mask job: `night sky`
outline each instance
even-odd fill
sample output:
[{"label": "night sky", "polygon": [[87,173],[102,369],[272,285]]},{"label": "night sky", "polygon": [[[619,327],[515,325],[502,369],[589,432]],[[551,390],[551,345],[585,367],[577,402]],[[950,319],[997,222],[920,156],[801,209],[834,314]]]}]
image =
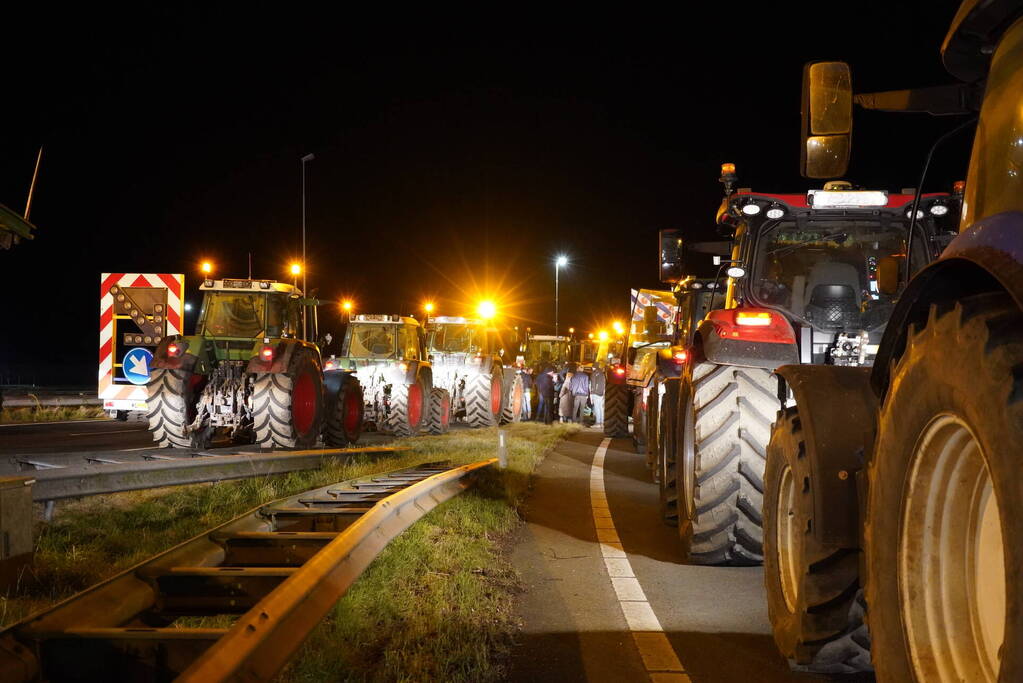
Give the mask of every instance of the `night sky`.
[{"label": "night sky", "polygon": [[[720,163],[736,162],[741,184],[761,191],[800,192],[811,186],[797,174],[801,64],[811,59],[847,59],[858,92],[945,83],[938,51],[956,3],[860,2],[837,6],[827,3],[710,3],[717,16],[636,10],[597,15],[582,5],[574,16],[522,12],[519,6],[494,6],[477,14],[401,13],[398,4],[381,16],[329,15],[280,3],[271,9],[135,9],[133,14],[36,15],[5,21],[4,112],[0,129],[0,202],[21,211],[38,145],[46,146],[32,217],[38,238],[1,253],[0,380],[89,385],[95,381],[99,272],[185,272],[189,300],[197,304],[198,262],[210,258],[220,277],[245,276],[251,251],[255,276],[287,280],[286,264],[300,252],[300,156],[315,153],[307,168],[308,279],[321,298],[352,297],[361,312],[413,312],[429,297],[448,315],[468,312],[481,295],[492,296],[514,322],[553,332],[553,255],[564,252],[572,262],[561,274],[561,324],[589,330],[627,312],[629,287],[656,287],[655,231],[679,226],[693,239],[713,239]],[[959,119],[857,111],[851,181],[892,192],[915,185],[929,144]],[[946,190],[965,173],[969,135],[937,154],[927,190]],[[320,329],[338,328],[336,312],[322,313]]]}]

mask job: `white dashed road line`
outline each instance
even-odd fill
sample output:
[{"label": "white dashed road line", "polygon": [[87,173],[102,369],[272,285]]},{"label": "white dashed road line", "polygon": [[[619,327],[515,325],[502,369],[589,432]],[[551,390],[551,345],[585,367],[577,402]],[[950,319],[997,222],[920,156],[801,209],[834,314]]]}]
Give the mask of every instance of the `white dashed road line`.
[{"label": "white dashed road line", "polygon": [[622,611],[652,683],[689,683],[690,679],[683,668],[655,613],[652,609],[625,553],[610,512],[604,486],[604,461],[611,438],[605,438],[596,451],[591,468],[590,487],[591,505],[597,537],[608,575]]}]

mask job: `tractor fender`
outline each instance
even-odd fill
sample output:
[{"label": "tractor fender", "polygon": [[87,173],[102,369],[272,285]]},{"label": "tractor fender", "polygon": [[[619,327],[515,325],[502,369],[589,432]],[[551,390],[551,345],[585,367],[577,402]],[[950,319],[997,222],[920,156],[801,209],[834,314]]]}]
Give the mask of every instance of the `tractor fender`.
[{"label": "tractor fender", "polygon": [[282,339],[276,343],[273,359],[269,364],[262,360],[258,355],[250,359],[246,368],[246,373],[284,373],[288,371],[293,358],[298,350],[306,349],[314,353],[318,365],[320,365],[319,351],[317,345],[298,339]]},{"label": "tractor fender", "polygon": [[[199,359],[198,352],[202,352],[201,346],[194,346],[194,340],[190,342],[184,336],[179,336],[168,337],[161,341],[154,353],[150,365],[150,369],[179,369],[189,371],[193,371]],[[175,342],[184,342],[188,344],[184,354],[179,357],[172,357],[168,355],[167,348],[170,343]]]},{"label": "tractor fender", "polygon": [[340,391],[346,379],[356,375],[353,371],[338,368],[338,369],[323,372],[323,382],[324,390],[328,398],[336,398]]},{"label": "tractor fender", "polygon": [[420,361],[409,361],[404,383],[408,385],[414,384],[417,380],[422,379],[426,384],[427,395],[433,387],[432,367],[428,364]]},{"label": "tractor fender", "polygon": [[932,304],[952,304],[961,298],[983,293],[1005,291],[1023,311],[1023,212],[1009,211],[985,218],[962,232],[946,248],[939,259],[916,274],[898,300],[888,323],[874,363],[871,384],[876,394],[883,398],[890,381],[890,368],[904,351],[910,325],[921,327],[926,324]]},{"label": "tractor fender", "polygon": [[814,515],[812,532],[820,543],[831,547],[860,548],[860,516],[859,493],[865,498],[866,491],[857,491],[857,472],[864,469],[866,457],[873,445],[876,430],[878,402],[870,386],[870,368],[823,365],[785,365],[776,370],[791,389],[799,410],[798,414],[805,441],[805,456],[809,458]]},{"label": "tractor fender", "polygon": [[795,342],[789,343],[750,341],[739,339],[726,338],[723,334],[723,328],[718,322],[705,318],[698,327],[699,344],[703,356],[706,360],[717,364],[767,368],[772,370],[780,366],[799,363],[799,353]]}]

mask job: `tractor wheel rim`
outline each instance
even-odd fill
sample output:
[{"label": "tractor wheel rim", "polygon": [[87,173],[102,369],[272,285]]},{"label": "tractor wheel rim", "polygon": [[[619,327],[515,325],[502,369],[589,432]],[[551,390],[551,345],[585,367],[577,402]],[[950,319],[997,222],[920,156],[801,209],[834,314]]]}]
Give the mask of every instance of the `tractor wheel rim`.
[{"label": "tractor wheel rim", "polygon": [[344,399],[344,428],[348,434],[352,434],[358,429],[361,418],[360,414],[361,402],[352,394],[346,392]]},{"label": "tractor wheel rim", "polygon": [[298,434],[306,434],[312,426],[316,411],[316,397],[315,386],[311,373],[303,371],[295,382],[292,394],[292,417],[294,428]]},{"label": "tractor wheel rim", "polygon": [[795,613],[799,594],[799,583],[796,572],[796,533],[798,533],[795,511],[796,493],[795,481],[791,467],[786,464],[783,469],[779,489],[779,495],[775,512],[776,525],[775,544],[778,558],[779,576],[784,600],[789,613]]},{"label": "tractor wheel rim", "polygon": [[676,463],[676,467],[682,468],[680,472],[683,485],[681,490],[677,491],[681,504],[680,508],[684,513],[686,519],[692,520],[696,517],[695,500],[695,410],[691,399],[687,398],[685,402],[685,414],[682,435],[682,443],[679,452],[679,457],[681,461]]},{"label": "tractor wheel rim", "polygon": [[410,426],[414,427],[419,425],[422,415],[422,390],[419,384],[416,383],[408,387],[408,418]]},{"label": "tractor wheel rim", "polygon": [[915,447],[902,510],[898,561],[899,599],[915,677],[919,681],[997,681],[1000,667],[999,652],[1003,642],[1006,617],[1006,584],[1001,520],[991,478],[980,443],[968,425],[956,415],[942,414],[931,420]]},{"label": "tractor wheel rim", "polygon": [[491,411],[496,416],[501,413],[501,389],[502,385],[500,377],[492,376],[491,385]]}]

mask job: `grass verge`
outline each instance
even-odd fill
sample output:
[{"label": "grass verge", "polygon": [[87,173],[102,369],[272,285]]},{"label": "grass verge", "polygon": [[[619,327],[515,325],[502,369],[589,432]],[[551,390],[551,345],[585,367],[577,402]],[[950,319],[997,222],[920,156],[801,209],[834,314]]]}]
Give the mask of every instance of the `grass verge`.
[{"label": "grass verge", "polygon": [[[503,659],[515,630],[511,604],[519,581],[503,550],[507,535],[520,522],[515,508],[525,494],[529,477],[546,450],[577,427],[526,423],[508,426],[509,468],[482,476],[479,485],[442,505],[393,541],[318,627],[280,678],[287,681],[357,680],[494,680],[501,677]],[[322,470],[216,484],[137,492],[90,498],[63,506],[51,524],[39,524],[35,566],[13,593],[0,598],[0,625],[9,624],[177,543],[270,500],[345,479],[436,460],[467,463],[495,456],[496,429],[456,431],[447,435],[402,440],[411,450],[401,456],[381,459],[357,458]]]},{"label": "grass verge", "polygon": [[105,416],[105,412],[101,406],[66,406],[62,407],[23,407],[5,408],[0,411],[0,424],[63,421],[101,418]]}]

